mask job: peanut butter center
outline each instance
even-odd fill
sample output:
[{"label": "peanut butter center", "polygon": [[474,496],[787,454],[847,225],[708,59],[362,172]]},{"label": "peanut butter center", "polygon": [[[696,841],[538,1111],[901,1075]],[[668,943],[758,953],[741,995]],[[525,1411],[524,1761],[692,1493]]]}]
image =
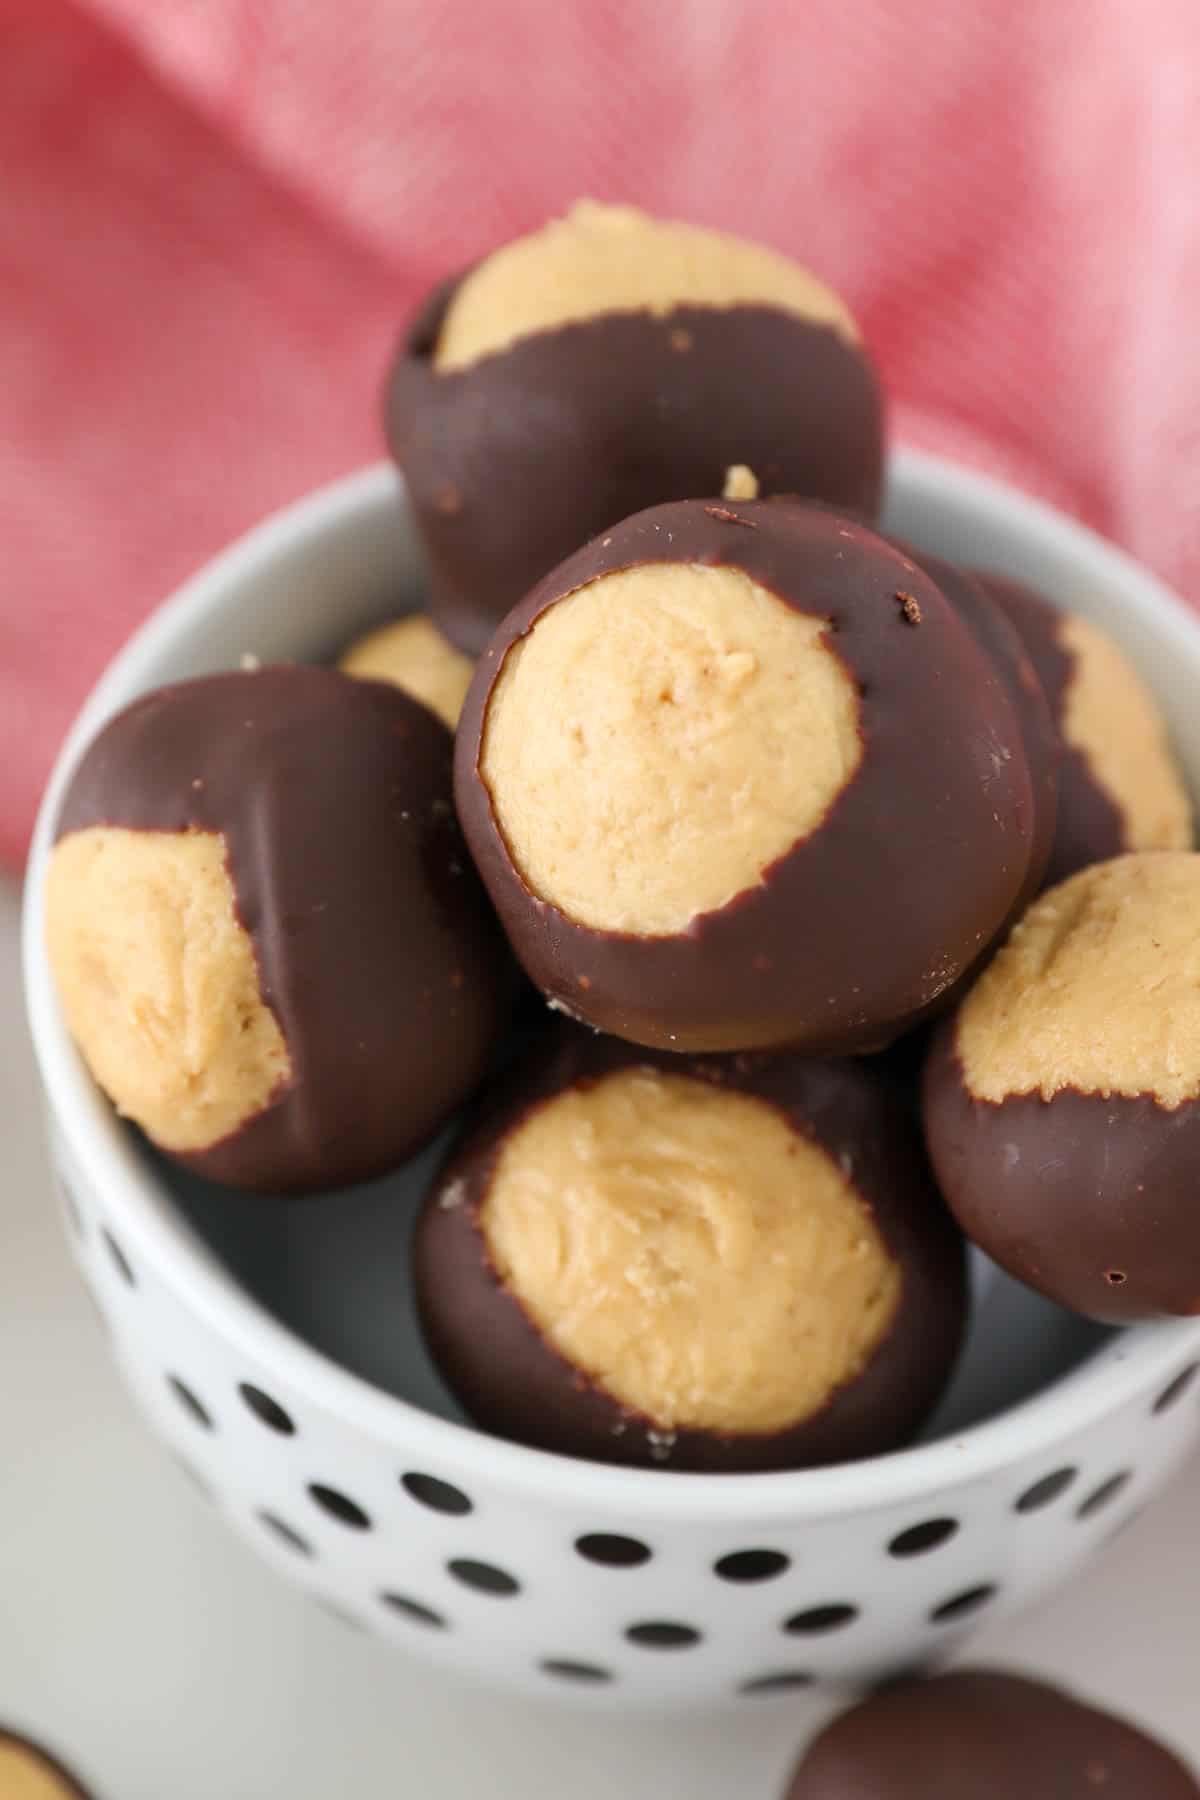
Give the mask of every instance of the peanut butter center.
[{"label": "peanut butter center", "polygon": [[1168,742],[1163,721],[1154,700],[1134,668],[1109,636],[1080,616],[1066,616],[1058,624],[1058,637],[1073,659],[1073,669],[1064,700],[1062,731],[1066,742],[1082,752],[1095,780],[1116,806],[1124,822],[1124,844],[1130,850],[1189,849],[1193,841],[1190,800]]},{"label": "peanut butter center", "polygon": [[433,360],[437,371],[460,370],[525,338],[602,315],[642,312],[662,319],[681,306],[771,305],[858,342],[857,327],[842,300],[807,270],[773,250],[731,235],[675,222],[661,222],[632,207],[580,201],[564,216],[492,253],[459,286],[443,322]]},{"label": "peanut butter center", "polygon": [[1036,1093],[1047,1099],[1066,1087],[1101,1095],[1150,1095],[1168,1109],[1200,1095],[1200,854],[1162,851],[1131,854],[1087,868],[1040,896],[966,998],[957,1019],[957,1047],[970,1093],[996,1103],[1010,1095]]},{"label": "peanut butter center", "polygon": [[816,827],[857,770],[863,754],[855,684],[827,642],[828,621],[797,612],[737,569],[686,564],[653,564],[603,576],[556,603],[510,648],[489,700],[479,766],[512,858],[530,889],[581,925],[648,936],[669,936],[760,882],[769,866]]},{"label": "peanut butter center", "polygon": [[425,613],[415,613],[380,628],[355,642],[343,655],[338,666],[347,674],[392,683],[429,708],[453,731],[457,723],[474,668],[472,660],[453,646]]},{"label": "peanut butter center", "polygon": [[48,951],[68,1025],[95,1079],[119,1109],[168,1151],[201,1151],[231,1134],[263,1108],[292,1072],[279,1022],[262,1000],[253,943],[236,915],[235,898],[219,834],[147,832],[101,826],[69,834],[54,847],[47,874],[46,921]]},{"label": "peanut butter center", "polygon": [[837,1388],[857,1377],[888,1331],[899,1302],[902,1277],[866,1207],[838,1163],[762,1100],[644,1065],[563,1092],[535,1108],[503,1143],[480,1221],[498,1273],[554,1347],[623,1405],[647,1415],[663,1431],[694,1428],[736,1433],[778,1432],[820,1411]]}]

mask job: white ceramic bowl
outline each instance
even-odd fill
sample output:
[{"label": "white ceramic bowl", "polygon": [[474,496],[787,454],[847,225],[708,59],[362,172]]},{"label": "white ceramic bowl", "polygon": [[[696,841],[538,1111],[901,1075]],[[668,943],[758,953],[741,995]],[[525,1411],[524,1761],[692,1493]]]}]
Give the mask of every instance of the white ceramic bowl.
[{"label": "white ceramic bowl", "polygon": [[[805,1683],[860,1681],[946,1650],[973,1621],[1016,1609],[1077,1570],[1174,1470],[1200,1430],[1200,1319],[1108,1333],[1067,1316],[992,1271],[981,1271],[970,1344],[952,1392],[920,1447],[853,1465],[792,1474],[710,1477],[598,1467],[500,1442],[463,1425],[426,1358],[413,1322],[406,1256],[411,1205],[432,1161],[343,1197],[289,1206],[231,1194],[170,1173],[121,1125],[89,1081],[63,1028],[45,961],[41,928],[43,871],[55,815],[72,764],[104,718],[150,685],[235,665],[247,651],[264,659],[325,657],[370,623],[420,596],[418,555],[393,475],[380,467],[325,490],[267,523],[202,572],[153,617],[107,673],[73,730],[45,798],[30,865],[25,930],[27,998],[77,1258],[110,1328],[117,1362],[152,1426],[207,1487],[232,1527],[287,1576],[382,1638],[500,1684],[605,1705],[755,1703]],[[1098,619],[1122,639],[1159,693],[1192,776],[1200,779],[1200,626],[1164,588],[1094,537],[1017,494],[914,454],[897,456],[889,522],[921,545],[1006,569]]]}]

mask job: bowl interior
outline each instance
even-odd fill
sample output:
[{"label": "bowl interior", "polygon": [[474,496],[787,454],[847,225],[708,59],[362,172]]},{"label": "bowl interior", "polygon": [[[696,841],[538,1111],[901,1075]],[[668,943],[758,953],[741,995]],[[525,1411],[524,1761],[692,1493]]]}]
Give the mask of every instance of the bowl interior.
[{"label": "bowl interior", "polygon": [[[372,623],[420,604],[422,581],[418,546],[390,473],[379,469],[281,517],[211,566],[140,634],[94,695],[63,760],[69,762],[108,714],[148,686],[237,665],[241,658],[323,660]],[[455,1421],[462,1417],[428,1361],[416,1324],[409,1278],[409,1239],[415,1207],[445,1146],[442,1141],[395,1175],[342,1194],[286,1204],[247,1197],[188,1176],[142,1146],[147,1171],[234,1280],[277,1320],[331,1360],[430,1413]],[[1121,639],[1160,696],[1193,784],[1200,775],[1200,717],[1190,700],[1200,673],[1200,629],[1175,600],[1125,559],[1033,503],[925,458],[901,452],[893,466],[886,523],[918,545],[1025,577],[1057,601],[1094,616]],[[1113,1335],[1052,1306],[1013,1283],[977,1256],[971,1332],[955,1381],[925,1435],[928,1442],[1000,1414],[1079,1366]]]}]

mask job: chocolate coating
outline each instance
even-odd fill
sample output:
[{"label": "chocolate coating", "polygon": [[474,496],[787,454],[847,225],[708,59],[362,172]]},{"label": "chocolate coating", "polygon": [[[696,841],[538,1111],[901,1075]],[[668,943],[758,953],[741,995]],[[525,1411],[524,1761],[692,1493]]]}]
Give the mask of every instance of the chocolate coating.
[{"label": "chocolate coating", "polygon": [[1006,691],[1018,720],[1033,789],[1034,819],[1028,872],[1011,917],[1014,921],[1045,884],[1056,837],[1063,742],[1030,651],[997,596],[989,592],[981,575],[893,539],[936,583],[986,653]]},{"label": "chocolate coating", "polygon": [[505,615],[536,582],[593,536],[652,503],[721,493],[727,466],[740,462],[753,468],[762,492],[810,495],[873,518],[879,505],[884,429],[879,387],[869,358],[835,331],[773,306],[678,307],[663,318],[646,313],[604,315],[533,335],[460,371],[435,371],[430,358],[460,275],[432,294],[401,344],[386,385],[386,427],[391,452],[405,475],[428,557],[431,611],[448,636],[471,655],[480,653]]},{"label": "chocolate coating", "polygon": [[921,1094],[923,1073],[935,1025],[927,1023],[905,1033],[883,1049],[867,1055],[872,1078],[888,1085],[900,1103],[919,1124],[921,1113]]},{"label": "chocolate coating", "polygon": [[[983,654],[933,581],[867,528],[819,508],[780,498],[767,502],[673,504],[638,514],[570,558],[510,613],[479,665],[464,706],[456,748],[456,799],[467,840],[520,961],[541,991],[595,1027],[652,1047],[705,1052],[789,1046],[824,1055],[879,1047],[920,1019],[980,956],[1011,913],[1026,881],[1034,833],[1032,789],[1014,710]],[[489,697],[507,651],[556,601],[605,574],[640,564],[690,562],[739,568],[797,612],[833,620],[829,644],[859,688],[863,759],[818,826],[723,907],[697,917],[679,935],[652,937],[584,927],[529,891],[511,859],[478,767]],[[905,617],[904,597],[920,612],[917,624]]]},{"label": "chocolate coating", "polygon": [[[1116,856],[1128,848],[1124,822],[1115,801],[1095,779],[1083,750],[1061,740],[1060,794],[1053,848],[1045,870],[1043,885],[1053,886],[1084,866]],[[1022,640],[1044,692],[1056,732],[1060,728],[1065,712],[1067,691],[1073,671],[1073,658],[1057,637],[1058,611],[1027,587],[1007,577],[981,571],[979,577],[991,599],[1001,607]]]},{"label": "chocolate coating", "polygon": [[1048,1102],[1037,1093],[1011,1095],[997,1103],[971,1095],[955,1045],[955,1021],[949,1020],[938,1031],[925,1069],[923,1103],[926,1139],[941,1190],[967,1235],[1013,1276],[1060,1304],[1093,1319],[1117,1323],[1200,1312],[1200,1219],[1195,1202],[1195,1173],[1200,1164],[1200,1101],[1186,1101],[1169,1110],[1150,1095],[1128,1097],[1061,1089]]},{"label": "chocolate coating", "polygon": [[[54,1783],[63,1800],[92,1800],[92,1796],[73,1773],[55,1756],[41,1744],[21,1733],[0,1726],[0,1753],[12,1753],[28,1759],[29,1765]],[[0,1800],[7,1800],[8,1790],[0,1769]]]},{"label": "chocolate coating", "polygon": [[266,1108],[217,1144],[177,1158],[208,1178],[257,1189],[296,1193],[358,1181],[392,1168],[436,1133],[479,1083],[508,1010],[513,972],[501,936],[464,850],[452,810],[450,733],[428,710],[393,687],[318,668],[280,667],[201,678],[147,694],[107,724],[83,758],[62,805],[56,837],[97,825],[151,832],[220,832],[239,916],[253,943],[263,1000],[277,1018],[291,1058],[292,1080]]},{"label": "chocolate coating", "polygon": [[1198,1800],[1198,1782],[1169,1750],[1137,1728],[1050,1685],[994,1670],[958,1670],[926,1680],[907,1680],[888,1687],[841,1715],[817,1737],[803,1758],[787,1791],[786,1800],[1011,1800],[1022,1793],[1036,1800]]},{"label": "chocolate coating", "polygon": [[[810,1466],[881,1453],[909,1441],[939,1399],[961,1342],[967,1305],[963,1243],[936,1194],[916,1131],[902,1103],[861,1064],[760,1056],[696,1059],[649,1053],[566,1026],[485,1099],[481,1114],[440,1175],[420,1215],[412,1248],[416,1293],[425,1336],[436,1365],[471,1417],[484,1428],[515,1441],[596,1461],[687,1471],[731,1473]],[[686,1428],[665,1437],[652,1420],[624,1406],[553,1347],[496,1272],[478,1219],[503,1141],[541,1101],[620,1069],[646,1065],[762,1099],[780,1111],[792,1128],[843,1162],[902,1276],[901,1296],[892,1324],[858,1378],[836,1390],[821,1410],[781,1432],[733,1434]]]}]

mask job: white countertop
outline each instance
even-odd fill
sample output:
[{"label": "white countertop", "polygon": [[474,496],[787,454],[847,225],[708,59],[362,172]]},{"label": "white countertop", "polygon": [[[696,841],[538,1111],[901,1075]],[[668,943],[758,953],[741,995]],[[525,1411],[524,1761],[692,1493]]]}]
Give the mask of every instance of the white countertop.
[{"label": "white countertop", "polygon": [[[0,1720],[42,1736],[94,1783],[100,1800],[320,1800],[347,1793],[357,1800],[515,1800],[529,1792],[580,1800],[777,1799],[801,1730],[783,1711],[687,1722],[574,1713],[490,1696],[452,1684],[354,1634],[295,1595],[232,1539],[137,1422],[108,1362],[105,1343],[62,1240],[42,1143],[39,1101],[22,1011],[17,962],[17,897],[0,881],[0,1692]],[[1146,1723],[1200,1763],[1200,1460],[1109,1549],[1082,1582],[1018,1622],[979,1635],[966,1654],[1051,1674]]]}]

